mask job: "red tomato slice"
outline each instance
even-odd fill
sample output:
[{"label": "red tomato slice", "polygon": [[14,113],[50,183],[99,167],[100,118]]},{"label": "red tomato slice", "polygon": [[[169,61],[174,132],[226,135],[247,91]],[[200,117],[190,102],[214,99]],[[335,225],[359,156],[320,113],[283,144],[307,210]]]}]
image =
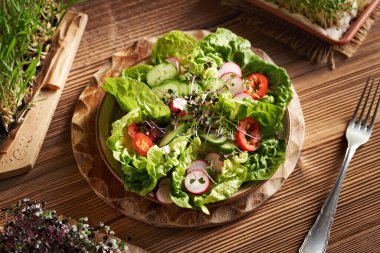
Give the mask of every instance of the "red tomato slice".
[{"label": "red tomato slice", "polygon": [[133,123],[129,125],[128,128],[128,133],[133,140],[138,132],[138,125],[135,123]]},{"label": "red tomato slice", "polygon": [[153,145],[153,143],[149,137],[142,133],[136,133],[135,138],[133,138],[132,144],[135,150],[141,154],[141,155],[146,156],[148,151]]},{"label": "red tomato slice", "polygon": [[254,151],[258,149],[261,141],[261,131],[260,126],[258,122],[252,118],[244,118],[239,124],[236,134],[236,140],[238,145],[242,150],[247,151]]},{"label": "red tomato slice", "polygon": [[247,80],[250,80],[251,82],[250,86],[252,86],[245,92],[251,95],[253,99],[257,100],[263,97],[267,94],[268,88],[268,81],[267,77],[259,73],[253,73],[247,77]]}]

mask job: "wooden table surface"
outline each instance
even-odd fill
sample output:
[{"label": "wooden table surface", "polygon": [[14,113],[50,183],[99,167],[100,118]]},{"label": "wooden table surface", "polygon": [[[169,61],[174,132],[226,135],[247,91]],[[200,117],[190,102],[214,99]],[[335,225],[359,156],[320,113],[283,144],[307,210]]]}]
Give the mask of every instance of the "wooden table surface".
[{"label": "wooden table surface", "polygon": [[[0,181],[0,208],[13,204],[19,199],[27,197],[37,200],[42,199],[47,201],[48,207],[75,218],[87,215],[94,224],[101,220],[111,226],[122,240],[130,237],[130,242],[152,252],[296,252],[317,215],[335,180],[342,162],[346,146],[344,132],[366,78],[370,75],[380,77],[380,22],[374,25],[365,42],[351,59],[338,59],[336,70],[330,71],[326,65],[313,65],[281,44],[256,32],[238,20],[240,13],[211,0],[202,1],[170,0],[155,1],[91,0],[75,8],[88,14],[89,22],[60,101],[34,169],[28,174]],[[140,37],[158,35],[173,29],[187,30],[196,29],[213,29],[217,27],[225,27],[250,40],[254,46],[264,49],[277,64],[286,68],[300,97],[306,124],[305,140],[298,165],[281,190],[253,213],[224,226],[199,230],[164,229],[150,226],[119,214],[96,196],[79,172],[71,149],[70,130],[71,118],[78,97],[92,76],[112,53],[128,46]],[[380,122],[379,118],[369,143],[359,150],[353,160],[344,182],[327,252],[380,252],[380,158]],[[0,225],[6,218],[0,217]]]}]

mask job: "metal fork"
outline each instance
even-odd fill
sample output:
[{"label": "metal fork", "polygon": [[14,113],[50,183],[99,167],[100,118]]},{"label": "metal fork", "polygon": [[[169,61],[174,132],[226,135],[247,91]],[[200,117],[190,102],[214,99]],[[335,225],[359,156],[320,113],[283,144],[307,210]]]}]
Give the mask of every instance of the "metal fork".
[{"label": "metal fork", "polygon": [[[324,253],[327,247],[330,234],[330,231],[336,211],[340,192],[344,177],[346,173],[349,164],[356,150],[362,145],[368,142],[371,134],[380,102],[380,97],[376,103],[377,92],[379,88],[380,80],[378,83],[371,102],[366,116],[363,122],[363,119],[368,102],[372,92],[372,87],[375,81],[369,77],[358,104],[346,131],[346,137],[348,142],[348,146],[342,166],[337,180],[333,188],[325,202],[314,224],[307,234],[301,247],[299,250],[300,253]],[[366,98],[358,120],[356,120],[362,101],[365,96]],[[372,109],[375,103],[376,105],[375,109],[373,113],[371,122],[367,125],[370,118]],[[370,83],[368,95],[366,96],[366,91]]]}]

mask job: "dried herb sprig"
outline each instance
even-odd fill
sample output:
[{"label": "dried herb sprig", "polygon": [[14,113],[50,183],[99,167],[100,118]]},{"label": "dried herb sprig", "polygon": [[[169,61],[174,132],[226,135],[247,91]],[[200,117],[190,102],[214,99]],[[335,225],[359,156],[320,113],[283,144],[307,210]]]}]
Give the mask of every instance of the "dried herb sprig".
[{"label": "dried herb sprig", "polygon": [[101,223],[94,227],[89,226],[87,217],[78,219],[78,222],[62,216],[58,216],[54,210],[46,210],[44,201],[36,202],[28,199],[21,200],[15,205],[1,210],[6,216],[6,223],[2,229],[0,226],[0,252],[52,252],[56,253],[63,252],[127,252],[127,243],[113,237],[113,231],[107,226]]}]

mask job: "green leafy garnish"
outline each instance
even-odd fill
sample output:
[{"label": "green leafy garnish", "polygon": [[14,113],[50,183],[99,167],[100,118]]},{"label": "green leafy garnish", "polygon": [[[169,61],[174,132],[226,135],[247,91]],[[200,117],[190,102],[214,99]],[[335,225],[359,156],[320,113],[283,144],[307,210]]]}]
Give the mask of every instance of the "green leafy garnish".
[{"label": "green leafy garnish", "polygon": [[132,79],[127,79],[123,77],[118,78],[106,78],[106,81],[102,88],[111,94],[115,96],[118,102],[122,109],[126,111],[130,111],[140,107],[141,112],[148,118],[154,118],[160,121],[164,122],[168,120],[170,116],[170,111],[168,107],[155,95],[153,93],[147,85],[142,82]]},{"label": "green leafy garnish", "polygon": [[158,39],[154,46],[152,50],[151,59],[152,63],[156,65],[157,64],[164,62],[167,58],[172,57],[176,57],[181,61],[186,58],[190,54],[191,54],[197,42],[195,38],[188,34],[181,31],[171,31]]}]

